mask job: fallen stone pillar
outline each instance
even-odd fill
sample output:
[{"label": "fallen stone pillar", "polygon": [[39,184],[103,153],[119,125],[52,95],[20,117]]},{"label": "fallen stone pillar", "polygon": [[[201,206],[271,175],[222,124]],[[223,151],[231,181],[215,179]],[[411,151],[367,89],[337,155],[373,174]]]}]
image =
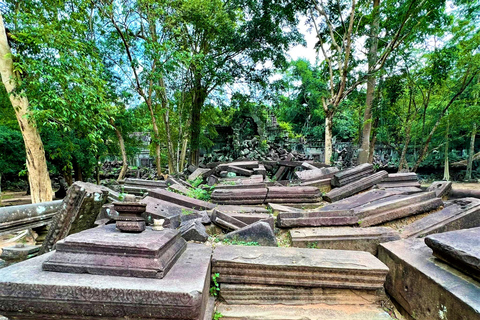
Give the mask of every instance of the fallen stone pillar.
[{"label": "fallen stone pillar", "polygon": [[338,188],[333,189],[324,196],[325,200],[332,202],[340,200],[348,197],[365,190],[380,182],[385,177],[389,174],[385,171],[380,171],[376,173],[368,176],[355,181]]},{"label": "fallen stone pillar", "polygon": [[331,180],[332,186],[337,187],[341,187],[363,178],[371,175],[375,172],[372,164],[366,163],[352,168],[335,173]]},{"label": "fallen stone pillar", "polygon": [[179,205],[197,210],[208,210],[213,209],[216,205],[211,203],[189,197],[165,190],[161,189],[154,189],[149,191],[148,195],[152,197]]}]

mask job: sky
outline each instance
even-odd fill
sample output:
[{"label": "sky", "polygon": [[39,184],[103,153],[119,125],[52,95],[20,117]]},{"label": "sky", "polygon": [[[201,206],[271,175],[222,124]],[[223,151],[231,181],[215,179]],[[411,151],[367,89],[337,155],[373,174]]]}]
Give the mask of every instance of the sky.
[{"label": "sky", "polygon": [[288,52],[288,54],[292,60],[296,60],[300,58],[305,58],[311,62],[314,63],[317,55],[315,51],[314,46],[316,42],[316,38],[315,31],[310,29],[306,24],[306,18],[302,17],[298,26],[300,31],[304,36],[307,43],[306,47],[301,45],[293,46]]}]

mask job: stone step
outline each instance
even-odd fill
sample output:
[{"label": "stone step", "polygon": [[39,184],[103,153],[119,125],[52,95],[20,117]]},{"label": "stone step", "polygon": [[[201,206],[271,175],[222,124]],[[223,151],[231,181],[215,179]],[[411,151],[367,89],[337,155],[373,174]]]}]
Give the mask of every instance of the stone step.
[{"label": "stone step", "polygon": [[480,280],[480,227],[463,230],[460,230],[437,234],[431,235],[425,238],[425,242],[433,251],[433,255],[466,274]]},{"label": "stone step", "polygon": [[400,240],[399,234],[391,228],[385,227],[356,228],[346,227],[339,227],[337,228],[297,228],[290,230],[290,234],[292,241],[292,246],[296,247],[305,248],[331,249],[344,250],[366,251],[376,255],[378,244],[391,241]]},{"label": "stone step", "polygon": [[385,298],[384,289],[374,290],[360,290],[327,288],[316,288],[285,286],[261,285],[235,284],[220,284],[220,297],[229,304],[250,304],[254,305],[271,304],[304,305],[308,304],[325,303],[331,305],[355,305],[376,304]]},{"label": "stone step", "polygon": [[357,251],[310,249],[295,248],[227,246],[216,248],[213,255],[212,264],[212,273],[219,273],[218,283],[232,283],[312,287],[378,290],[382,288],[388,269],[370,253]]},{"label": "stone step", "polygon": [[385,286],[387,293],[395,299],[412,318],[419,320],[460,320],[464,319],[475,320],[480,319],[480,282],[476,281],[432,256],[432,250],[424,244],[424,239],[405,239],[397,241],[380,244],[378,256],[390,269]]},{"label": "stone step", "polygon": [[222,320],[393,320],[381,307],[367,305],[363,306],[359,306],[316,304],[301,306],[288,306],[279,304],[275,305],[231,305],[220,302],[216,310],[223,315]]},{"label": "stone step", "polygon": [[404,227],[400,232],[401,238],[424,237],[430,234],[452,231],[462,229],[466,229],[480,226],[480,199],[474,198],[465,198],[453,200],[451,205],[439,211],[433,213]]}]

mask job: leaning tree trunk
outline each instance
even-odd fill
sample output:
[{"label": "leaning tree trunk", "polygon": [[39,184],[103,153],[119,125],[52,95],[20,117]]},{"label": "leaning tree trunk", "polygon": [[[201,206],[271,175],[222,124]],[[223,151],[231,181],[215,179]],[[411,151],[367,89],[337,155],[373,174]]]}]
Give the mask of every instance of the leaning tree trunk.
[{"label": "leaning tree trunk", "polygon": [[330,109],[326,114],[325,121],[325,161],[324,159],[325,164],[330,165],[331,165],[331,160],[333,152],[332,141],[332,129],[333,113]]},{"label": "leaning tree trunk", "polygon": [[124,140],[122,135],[120,131],[117,126],[116,127],[113,120],[111,120],[111,123],[115,130],[117,137],[119,141],[119,145],[121,153],[122,159],[122,166],[121,170],[117,179],[117,181],[120,181],[124,179],[128,169],[128,164],[125,146]]},{"label": "leaning tree trunk", "polygon": [[[370,143],[372,127],[372,110],[376,80],[376,75],[372,73],[368,75],[367,80],[366,105],[364,113],[364,118],[362,136],[362,143],[358,160],[359,164],[370,162],[373,160],[373,155],[370,155],[371,148],[370,147]],[[369,70],[372,70],[377,58],[378,39],[379,21],[378,7],[379,7],[380,0],[373,0],[373,7],[374,19],[372,23],[370,37],[370,43],[368,55],[368,64]]]},{"label": "leaning tree trunk", "polygon": [[450,180],[449,167],[449,159],[448,155],[449,147],[449,122],[447,122],[446,139],[445,149],[445,153],[444,158],[445,156],[444,169],[444,175],[443,180],[449,181]]},{"label": "leaning tree trunk", "polygon": [[15,92],[16,86],[16,82],[20,81],[20,75],[14,71],[12,55],[8,42],[3,22],[3,18],[0,13],[0,71],[3,83],[8,94],[16,115],[24,141],[26,150],[26,159],[32,203],[46,202],[52,200],[53,193],[51,183],[47,166],[44,148],[35,122],[29,110],[29,102],[24,92]]},{"label": "leaning tree trunk", "polygon": [[473,159],[474,154],[475,138],[477,130],[477,126],[475,122],[473,125],[473,129],[471,134],[471,138],[470,145],[469,154],[467,163],[467,167],[465,179],[466,180],[468,181],[472,179],[472,175]]},{"label": "leaning tree trunk", "polygon": [[191,146],[190,155],[190,163],[197,166],[199,162],[200,148],[201,119],[201,110],[206,98],[206,94],[205,89],[201,87],[199,79],[197,81],[197,85],[195,89],[192,106],[191,117],[191,135],[190,142]]}]

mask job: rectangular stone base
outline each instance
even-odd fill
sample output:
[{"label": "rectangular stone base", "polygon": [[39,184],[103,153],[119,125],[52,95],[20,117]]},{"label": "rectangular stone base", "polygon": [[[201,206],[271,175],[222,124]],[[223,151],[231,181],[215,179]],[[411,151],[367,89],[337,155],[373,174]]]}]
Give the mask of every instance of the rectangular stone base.
[{"label": "rectangular stone base", "polygon": [[41,265],[52,253],[46,254],[0,270],[0,314],[13,319],[86,319],[90,318],[115,319],[125,318],[158,319],[203,319],[209,295],[211,248],[203,245],[189,244],[187,249],[163,279],[151,279],[51,272],[41,270]]},{"label": "rectangular stone base", "polygon": [[385,265],[368,252],[353,251],[273,247],[220,246],[219,246],[214,251],[212,263],[213,273],[219,273],[218,283],[232,283],[312,287],[358,289],[375,290],[383,288],[383,284],[388,270]]},{"label": "rectangular stone base", "polygon": [[387,292],[416,320],[480,320],[480,283],[433,257],[431,249],[427,247],[422,239],[406,239],[382,244],[379,247],[379,257],[390,269],[385,286]]}]

